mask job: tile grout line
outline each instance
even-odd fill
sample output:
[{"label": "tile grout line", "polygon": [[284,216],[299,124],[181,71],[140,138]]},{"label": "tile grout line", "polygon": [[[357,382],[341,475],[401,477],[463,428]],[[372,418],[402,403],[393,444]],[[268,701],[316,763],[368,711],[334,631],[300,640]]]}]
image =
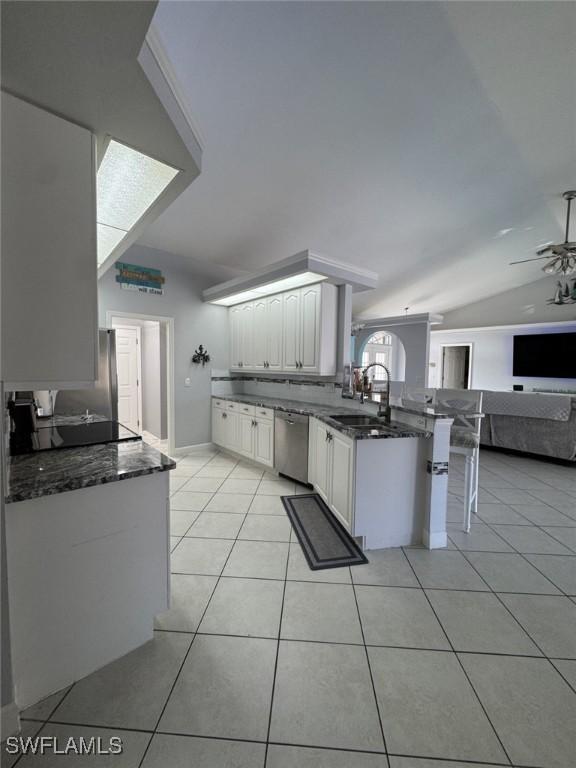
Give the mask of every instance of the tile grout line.
[{"label": "tile grout line", "polygon": [[[189,656],[195,640],[198,634],[198,631],[218,586],[223,571],[234,547],[234,544],[230,549],[216,582],[200,618],[197,627],[193,634],[189,647],[179,668],[169,692],[156,723],[154,730],[154,734],[156,734],[162,718],[177,683],[181,675],[182,671]],[[149,749],[152,739],[151,738],[137,768],[141,768]]]},{"label": "tile grout line", "polygon": [[381,712],[375,685],[373,672],[371,667],[370,658],[366,642],[364,630],[354,580],[350,567],[348,565],[348,570],[350,575],[351,585],[355,603],[362,639],[362,643],[363,647],[371,683],[373,696],[379,723],[388,768],[390,768],[390,760],[388,754],[388,749]]},{"label": "tile grout line", "polygon": [[266,740],[263,768],[266,768],[267,763],[272,720],[277,673],[282,629],[284,605],[287,583],[287,578],[290,553],[290,543],[288,543],[288,549],[286,557],[285,573],[284,575],[281,606],[280,619],[278,626],[278,633],[274,668],[271,694],[269,716]]},{"label": "tile grout line", "polygon": [[[450,638],[438,616],[412,564],[407,556],[406,556],[413,573],[421,588],[427,602],[444,634],[455,657],[463,673],[467,680],[469,685],[485,716],[506,758],[511,766],[513,766],[512,761],[498,733],[489,716],[487,711],[468,674],[462,663],[457,651],[456,651]],[[485,581],[480,574],[478,574],[483,581]]]}]

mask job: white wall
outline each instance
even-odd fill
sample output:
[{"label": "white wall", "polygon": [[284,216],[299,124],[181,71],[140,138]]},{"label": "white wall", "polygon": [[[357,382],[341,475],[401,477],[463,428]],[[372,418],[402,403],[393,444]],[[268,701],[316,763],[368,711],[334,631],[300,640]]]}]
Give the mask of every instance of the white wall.
[{"label": "white wall", "polygon": [[[164,295],[159,296],[123,290],[115,280],[116,270],[111,269],[99,280],[99,314],[101,327],[105,327],[107,311],[128,312],[143,315],[156,315],[174,318],[175,332],[174,346],[175,366],[175,447],[210,442],[211,435],[209,399],[211,394],[211,368],[225,369],[229,367],[229,338],[227,308],[202,303],[201,291],[215,282],[198,273],[196,265],[190,265],[185,258],[135,244],[124,255],[123,260],[129,263],[162,269],[165,279]],[[211,363],[204,368],[191,363],[192,353],[202,343],[211,355]],[[189,387],[184,384],[187,377],[192,381]]]},{"label": "white wall", "polygon": [[527,389],[537,388],[562,389],[576,389],[576,379],[565,379],[512,377],[513,349],[513,335],[576,331],[576,322],[562,325],[519,326],[497,327],[486,329],[469,328],[463,330],[441,331],[431,331],[430,362],[435,365],[430,367],[429,386],[434,387],[441,387],[441,344],[472,343],[471,381],[470,388],[477,389],[504,390],[512,390],[513,384],[522,384]]}]

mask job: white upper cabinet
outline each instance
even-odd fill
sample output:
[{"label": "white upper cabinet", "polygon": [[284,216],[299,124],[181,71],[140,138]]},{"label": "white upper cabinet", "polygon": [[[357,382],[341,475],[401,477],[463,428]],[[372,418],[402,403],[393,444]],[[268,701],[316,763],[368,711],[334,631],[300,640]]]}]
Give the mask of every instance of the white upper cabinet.
[{"label": "white upper cabinet", "polygon": [[298,289],[283,294],[283,328],[282,337],[283,355],[282,370],[287,371],[297,371],[299,368],[300,344],[301,316],[301,297],[300,290]]},{"label": "white upper cabinet", "polygon": [[251,302],[241,305],[240,339],[241,351],[242,367],[255,368],[254,349],[254,304]]},{"label": "white upper cabinet", "polygon": [[274,295],[267,298],[267,309],[266,330],[267,341],[266,368],[272,370],[281,371],[283,362],[282,357],[283,302],[282,295]]},{"label": "white upper cabinet", "polygon": [[266,365],[268,348],[268,332],[267,328],[268,308],[268,301],[266,297],[253,302],[253,367],[257,369],[263,369],[267,367]]},{"label": "white upper cabinet", "polygon": [[231,365],[232,369],[267,370],[288,373],[306,373],[320,375],[333,375],[336,371],[337,289],[333,284],[319,283],[232,307],[229,311],[232,344]]},{"label": "white upper cabinet", "polygon": [[2,94],[2,379],[17,389],[50,389],[92,385],[97,378],[98,343],[95,173],[95,154],[94,137],[90,131],[8,94]]},{"label": "white upper cabinet", "polygon": [[231,307],[229,311],[230,335],[230,340],[231,348],[230,350],[231,368],[237,368],[241,367],[241,327],[242,313],[241,305],[236,305],[238,306]]}]

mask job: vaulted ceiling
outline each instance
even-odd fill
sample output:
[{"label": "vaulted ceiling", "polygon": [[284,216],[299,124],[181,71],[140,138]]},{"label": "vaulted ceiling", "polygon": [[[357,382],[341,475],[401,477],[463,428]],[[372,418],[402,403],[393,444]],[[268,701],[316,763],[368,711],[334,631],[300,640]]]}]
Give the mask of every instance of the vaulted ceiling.
[{"label": "vaulted ceiling", "polygon": [[564,209],[560,192],[576,186],[576,3],[555,2],[160,2],[154,21],[204,141],[203,173],[144,234],[143,243],[241,272],[262,266],[308,248],[336,259],[372,269],[381,276],[378,289],[355,297],[355,311],[365,315],[399,314],[408,305],[412,311],[445,311],[539,278],[539,262],[509,268],[508,261],[531,257],[537,245],[562,237]]}]

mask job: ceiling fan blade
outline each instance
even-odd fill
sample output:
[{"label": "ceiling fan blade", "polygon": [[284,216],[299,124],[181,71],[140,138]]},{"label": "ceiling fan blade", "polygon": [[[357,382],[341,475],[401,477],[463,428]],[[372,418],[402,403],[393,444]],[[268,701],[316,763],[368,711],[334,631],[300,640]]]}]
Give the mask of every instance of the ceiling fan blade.
[{"label": "ceiling fan blade", "polygon": [[532,258],[518,261],[510,262],[509,265],[512,265],[530,262],[537,260],[548,259],[551,257],[545,256],[540,256],[538,257]]},{"label": "ceiling fan blade", "polygon": [[551,250],[554,244],[550,243],[549,244],[541,246],[540,248],[536,249],[536,252],[539,256]]}]

